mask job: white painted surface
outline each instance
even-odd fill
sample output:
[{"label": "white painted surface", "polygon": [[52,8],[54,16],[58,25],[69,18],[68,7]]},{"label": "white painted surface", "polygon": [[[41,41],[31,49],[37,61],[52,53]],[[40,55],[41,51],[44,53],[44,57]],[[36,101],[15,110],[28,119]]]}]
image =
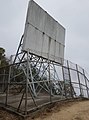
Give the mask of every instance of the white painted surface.
[{"label": "white painted surface", "polygon": [[29,3],[28,9],[26,22],[24,34],[23,45],[22,50],[27,51],[29,49],[30,52],[43,57],[51,60],[57,62],[61,63],[61,62],[60,58],[64,59],[64,54],[65,38],[65,29],[55,20],[46,12],[38,5],[33,1],[31,0]]}]

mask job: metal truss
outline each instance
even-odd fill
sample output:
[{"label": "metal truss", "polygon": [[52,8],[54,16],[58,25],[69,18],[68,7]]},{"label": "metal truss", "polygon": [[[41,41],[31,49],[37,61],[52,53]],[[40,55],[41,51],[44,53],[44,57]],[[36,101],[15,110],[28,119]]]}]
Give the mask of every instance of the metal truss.
[{"label": "metal truss", "polygon": [[[86,90],[86,96],[88,99],[89,95],[89,88],[88,83],[89,81],[87,77],[86,76],[84,69],[81,69],[82,72],[81,73],[78,65],[75,65],[73,64],[67,60],[66,62],[64,59],[64,64],[62,65],[59,64],[49,60],[50,59],[45,59],[40,56],[37,56],[33,54],[32,55],[28,49],[27,53],[26,51],[22,51],[23,39],[24,35],[23,37],[22,35],[20,43],[15,56],[14,59],[11,56],[11,65],[4,68],[2,68],[3,74],[0,75],[3,80],[1,84],[3,89],[2,90],[2,94],[0,94],[0,103],[2,103],[2,101],[6,108],[8,107],[12,109],[16,112],[20,114],[27,115],[29,111],[36,109],[37,109],[45,104],[51,103],[54,101],[72,98],[83,97],[84,97],[85,92]],[[6,69],[8,68],[8,73],[6,73]],[[76,77],[72,78],[74,73]],[[73,65],[75,66],[75,68],[70,66],[74,66]],[[82,75],[82,80],[81,78]]]},{"label": "metal truss", "polygon": [[[61,94],[62,92],[62,86],[58,76],[56,70],[54,63],[51,61],[35,55],[31,54],[29,50],[27,51],[29,52],[21,51],[23,42],[23,36],[22,36],[17,52],[13,61],[12,60],[12,64],[14,65],[10,66],[8,80],[7,90],[6,97],[6,106],[8,103],[8,96],[10,93],[10,89],[12,88],[17,89],[17,85],[21,85],[19,87],[20,94],[21,92],[22,94],[17,110],[19,111],[19,110],[24,99],[25,99],[25,113],[23,114],[27,114],[27,105],[29,93],[32,99],[35,106],[37,106],[36,101],[36,99],[41,95],[39,94],[45,93],[45,94],[50,96],[50,100],[51,102],[51,97],[55,95],[54,94],[53,90],[54,88],[55,93],[58,92]],[[24,78],[23,77],[22,81],[17,81],[17,77],[22,75]],[[15,70],[21,71],[17,73]],[[22,92],[23,90],[23,94]]]}]

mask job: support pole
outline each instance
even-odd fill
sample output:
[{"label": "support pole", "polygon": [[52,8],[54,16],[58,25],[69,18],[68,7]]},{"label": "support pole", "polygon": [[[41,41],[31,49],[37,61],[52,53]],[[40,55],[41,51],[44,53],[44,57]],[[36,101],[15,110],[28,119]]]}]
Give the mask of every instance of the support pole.
[{"label": "support pole", "polygon": [[66,86],[66,83],[64,74],[64,70],[63,69],[64,69],[62,65],[62,69],[62,70],[64,83],[64,86],[65,98],[67,98]]},{"label": "support pole", "polygon": [[20,48],[22,44],[22,42],[24,35],[22,35],[19,46],[18,47],[15,57],[13,63],[14,64],[16,60],[19,53]]},{"label": "support pole", "polygon": [[35,97],[37,97],[35,90],[35,85],[34,84],[32,72],[31,68],[31,64],[29,62],[28,65],[29,63],[29,68],[31,77],[31,81],[32,89],[34,96]]},{"label": "support pole", "polygon": [[27,104],[28,92],[28,87],[29,75],[29,61],[28,54],[29,56],[29,51],[27,51],[27,72],[26,81],[25,94],[25,115],[27,115]]},{"label": "support pole", "polygon": [[69,76],[70,86],[71,97],[73,98],[73,92],[72,87],[71,76],[70,72],[69,63],[67,59],[67,64]]},{"label": "support pole", "polygon": [[83,72],[85,81],[87,93],[87,97],[89,98],[88,88],[87,84],[87,80],[85,76],[85,72],[83,68]]},{"label": "support pole", "polygon": [[51,82],[50,69],[50,61],[48,59],[48,67],[49,79],[50,91],[50,103],[52,103],[52,89]]},{"label": "support pole", "polygon": [[80,79],[79,75],[78,66],[76,63],[76,67],[78,79],[80,92],[80,97],[82,97],[82,91]]}]

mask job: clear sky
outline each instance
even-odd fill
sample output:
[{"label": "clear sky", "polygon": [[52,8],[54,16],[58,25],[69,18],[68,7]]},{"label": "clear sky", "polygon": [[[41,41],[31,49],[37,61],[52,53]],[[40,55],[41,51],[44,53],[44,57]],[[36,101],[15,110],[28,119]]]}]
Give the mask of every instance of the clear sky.
[{"label": "clear sky", "polygon": [[[66,44],[65,51],[65,59],[67,59],[73,62],[78,64],[83,67],[89,72],[89,56],[88,52],[89,48],[89,0],[34,0],[43,8],[53,17],[61,24],[65,27],[66,31],[65,46]],[[27,8],[29,0],[0,0],[0,47],[4,47],[6,50],[7,57],[8,56],[12,55],[10,54],[15,54],[16,51],[20,40],[20,38],[23,33],[25,24]]]}]

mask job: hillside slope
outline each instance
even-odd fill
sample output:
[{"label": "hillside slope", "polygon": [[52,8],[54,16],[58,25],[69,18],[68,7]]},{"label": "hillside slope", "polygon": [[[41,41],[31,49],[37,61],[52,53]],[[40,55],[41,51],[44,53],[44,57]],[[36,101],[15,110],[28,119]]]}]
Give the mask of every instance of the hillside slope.
[{"label": "hillside slope", "polygon": [[[44,114],[39,116],[38,118],[34,119],[35,120],[89,120],[89,101],[80,101],[76,102],[71,102],[63,104],[60,108],[59,106],[61,106],[57,104],[56,106],[49,110],[49,112],[45,112]],[[28,120],[30,120],[29,118]]]},{"label": "hillside slope", "polygon": [[[47,107],[46,110],[44,107],[41,111],[40,109],[40,112],[37,112],[31,115],[31,117],[29,117],[25,120],[89,120],[89,100],[79,101],[79,100],[77,101],[67,101],[56,103],[55,103],[52,105]],[[12,114],[11,113],[6,111],[1,108],[0,109],[0,120],[23,120],[22,118],[17,116],[18,115]]]}]

